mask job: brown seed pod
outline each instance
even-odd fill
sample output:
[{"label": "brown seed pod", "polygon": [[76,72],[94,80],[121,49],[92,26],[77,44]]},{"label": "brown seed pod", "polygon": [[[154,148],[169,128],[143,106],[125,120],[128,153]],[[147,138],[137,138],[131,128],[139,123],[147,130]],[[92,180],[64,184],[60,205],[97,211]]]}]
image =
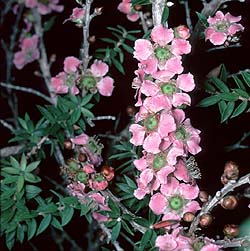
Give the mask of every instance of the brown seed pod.
[{"label": "brown seed pod", "polygon": [[72,149],[73,145],[71,141],[69,140],[65,140],[64,144],[64,148],[70,150]]},{"label": "brown seed pod", "polygon": [[180,221],[176,220],[164,220],[166,221],[161,221],[154,224],[153,227],[154,229],[158,229],[167,227],[171,227],[171,226],[176,224]]},{"label": "brown seed pod", "polygon": [[194,218],[195,217],[193,213],[189,212],[186,212],[183,216],[183,220],[186,222],[192,222]]},{"label": "brown seed pod", "polygon": [[114,168],[113,168],[109,166],[102,166],[101,171],[102,175],[109,181],[113,179],[114,175]]},{"label": "brown seed pod", "polygon": [[86,154],[82,153],[81,152],[78,156],[78,160],[81,162],[86,162],[87,160],[87,158]]},{"label": "brown seed pod", "polygon": [[229,238],[233,238],[239,235],[239,226],[234,224],[226,224],[224,227],[223,232],[225,235],[226,236]]},{"label": "brown seed pod", "polygon": [[239,170],[238,166],[235,162],[231,161],[230,161],[226,162],[226,163],[224,167],[224,175],[228,178],[226,179],[233,180],[237,180],[239,176]]},{"label": "brown seed pod", "polygon": [[96,37],[93,35],[88,37],[88,42],[93,44],[96,40]]},{"label": "brown seed pod", "polygon": [[204,203],[208,201],[209,197],[208,193],[205,191],[200,191],[199,193],[199,197],[200,201]]},{"label": "brown seed pod", "polygon": [[204,213],[204,214],[200,216],[199,223],[201,227],[205,227],[209,226],[212,222],[212,215],[209,213]]},{"label": "brown seed pod", "polygon": [[228,210],[232,210],[237,206],[238,202],[238,201],[235,196],[231,195],[229,195],[222,199],[221,203],[220,203],[223,208]]},{"label": "brown seed pod", "polygon": [[142,9],[142,5],[136,5],[133,7],[136,11],[140,11]]}]

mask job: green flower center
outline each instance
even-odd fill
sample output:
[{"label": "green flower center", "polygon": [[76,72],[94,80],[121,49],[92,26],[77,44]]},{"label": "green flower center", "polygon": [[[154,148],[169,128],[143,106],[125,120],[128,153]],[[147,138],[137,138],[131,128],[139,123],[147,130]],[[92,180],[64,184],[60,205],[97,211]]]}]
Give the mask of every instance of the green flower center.
[{"label": "green flower center", "polygon": [[155,115],[152,115],[148,116],[145,120],[145,126],[148,131],[153,131],[156,127],[157,129],[158,124],[158,120]]},{"label": "green flower center", "polygon": [[99,141],[96,137],[90,137],[89,140],[88,145],[88,149],[93,153],[100,155],[104,146]]},{"label": "green flower center", "polygon": [[96,79],[92,76],[84,76],[82,80],[82,84],[85,88],[85,89],[89,90],[95,87],[96,85]]},{"label": "green flower center", "polygon": [[165,83],[161,85],[161,89],[162,93],[168,95],[172,95],[175,91],[175,87],[174,83],[170,82],[169,83]]},{"label": "green flower center", "polygon": [[172,57],[170,56],[172,55],[168,48],[166,47],[157,47],[155,50],[155,54],[156,58],[160,61],[164,61]]},{"label": "green flower center", "polygon": [[153,162],[153,169],[155,170],[159,170],[163,167],[164,167],[166,163],[166,160],[164,156],[165,155],[159,154],[155,156]]},{"label": "green flower center", "polygon": [[77,175],[77,180],[83,183],[86,183],[87,181],[87,176],[85,172],[79,172]]},{"label": "green flower center", "polygon": [[176,131],[176,138],[180,140],[184,140],[183,141],[187,139],[188,138],[188,134],[184,127],[179,127]]},{"label": "green flower center", "polygon": [[216,25],[215,26],[217,31],[222,32],[226,32],[228,30],[229,26],[229,24],[227,22],[223,21],[216,23]]},{"label": "green flower center", "polygon": [[182,197],[178,196],[174,196],[170,198],[169,201],[169,206],[172,210],[176,210],[176,211],[181,209],[183,206],[184,202]]}]

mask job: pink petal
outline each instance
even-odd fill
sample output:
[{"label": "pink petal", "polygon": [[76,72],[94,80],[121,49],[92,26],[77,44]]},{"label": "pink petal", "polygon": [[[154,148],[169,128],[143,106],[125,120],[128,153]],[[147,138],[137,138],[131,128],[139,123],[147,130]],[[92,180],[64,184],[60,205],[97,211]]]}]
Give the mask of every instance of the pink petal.
[{"label": "pink petal", "polygon": [[167,156],[167,160],[170,165],[175,165],[177,161],[177,157],[181,156],[185,156],[184,150],[183,147],[184,147],[182,142],[180,141],[175,141],[173,145],[171,147],[169,151]]},{"label": "pink petal", "polygon": [[184,211],[184,213],[189,212],[193,213],[194,215],[198,210],[202,209],[201,208],[198,202],[196,201],[192,201],[188,202],[185,206]]},{"label": "pink petal", "polygon": [[135,197],[139,200],[143,199],[148,192],[146,189],[138,188],[135,190],[134,189],[134,193],[133,193]]},{"label": "pink petal", "polygon": [[180,106],[184,104],[186,105],[190,105],[191,103],[191,99],[189,95],[185,93],[175,93],[173,96],[173,106],[176,107]]},{"label": "pink petal", "polygon": [[211,34],[210,39],[209,39],[212,44],[216,45],[220,45],[224,44],[225,40],[226,42],[227,37],[226,33],[220,32],[213,32],[215,33]]},{"label": "pink petal", "polygon": [[165,46],[167,44],[171,41],[173,40],[174,36],[173,30],[172,29],[168,29],[162,26],[162,25],[158,25],[154,27],[151,33],[151,36],[152,40],[161,46]]},{"label": "pink petal", "polygon": [[214,17],[209,17],[208,20],[207,20],[209,24],[215,24],[219,21],[223,20],[224,19],[224,15],[223,12],[219,11],[217,11]]},{"label": "pink petal", "polygon": [[199,145],[200,141],[200,137],[198,135],[194,135],[190,137],[187,141],[188,151],[192,154],[194,155],[200,152],[201,151],[201,147]]},{"label": "pink petal", "polygon": [[81,61],[75,57],[71,56],[70,57],[66,57],[64,61],[64,71],[67,73],[71,73],[76,72],[79,65],[80,65]]},{"label": "pink petal", "polygon": [[148,167],[147,161],[146,161],[145,157],[143,157],[140,159],[134,160],[133,164],[134,164],[136,168],[140,171],[142,171]]},{"label": "pink petal", "polygon": [[139,14],[135,13],[131,13],[127,14],[128,21],[129,20],[133,22],[137,21],[140,17]]},{"label": "pink petal", "polygon": [[133,124],[129,127],[129,131],[133,134],[131,139],[130,140],[130,141],[133,145],[138,146],[143,144],[145,135],[145,131],[144,127],[141,126],[137,124]]},{"label": "pink petal", "polygon": [[96,60],[91,66],[90,69],[92,73],[95,77],[101,77],[106,75],[109,69],[109,66],[105,63],[100,60]]},{"label": "pink petal", "polygon": [[140,175],[140,181],[145,187],[148,186],[148,185],[152,180],[154,176],[153,171],[150,169],[146,169],[142,171]]},{"label": "pink petal", "polygon": [[174,173],[174,175],[178,180],[182,180],[186,182],[189,182],[190,180],[190,176],[185,164],[183,160],[179,160],[176,165],[176,169]]},{"label": "pink petal", "polygon": [[149,80],[145,80],[142,84],[141,89],[141,93],[142,93],[147,96],[152,96],[156,95],[159,91],[159,89],[158,85],[153,82]]},{"label": "pink petal", "polygon": [[231,23],[239,22],[241,20],[241,16],[234,16],[229,13],[226,13],[225,15],[225,19],[229,21]]},{"label": "pink petal", "polygon": [[173,74],[172,75],[171,77],[175,75],[176,74],[180,74],[184,71],[183,70],[182,64],[181,57],[177,56],[179,57],[174,57],[169,59],[168,61],[167,59],[165,66],[164,65],[165,70]]},{"label": "pink petal", "polygon": [[155,246],[159,248],[159,251],[171,251],[176,250],[176,249],[178,245],[175,239],[172,235],[166,234],[165,235],[161,235],[157,237],[155,242]]},{"label": "pink petal", "polygon": [[187,199],[191,200],[197,198],[197,197],[199,193],[199,189],[197,185],[193,185],[181,183],[179,186],[179,189],[185,199]]},{"label": "pink petal", "polygon": [[193,90],[195,86],[194,79],[193,75],[190,73],[186,73],[188,74],[183,74],[179,75],[176,82],[176,86],[182,90],[186,92],[189,92]]},{"label": "pink petal", "polygon": [[155,132],[153,132],[148,135],[144,141],[143,145],[143,149],[148,152],[151,153],[155,154],[160,152],[160,151],[159,147],[161,142],[161,138],[159,134]]},{"label": "pink petal", "polygon": [[85,145],[87,144],[89,140],[89,136],[84,133],[81,133],[83,134],[77,136],[73,138],[71,138],[71,140],[74,144],[81,145]]},{"label": "pink petal", "polygon": [[234,24],[230,25],[230,26],[228,30],[228,33],[231,35],[233,35],[238,32],[241,31],[245,30],[244,29],[244,27],[240,24]]},{"label": "pink petal", "polygon": [[151,43],[150,42],[150,41],[143,39],[139,39],[135,41],[135,50],[133,54],[136,59],[140,61],[145,60],[147,60],[150,55],[153,54],[153,48]]},{"label": "pink petal", "polygon": [[147,74],[152,74],[156,72],[157,71],[158,61],[156,58],[149,58],[146,60],[142,60],[140,64],[139,65],[140,68],[144,70],[143,71]]},{"label": "pink petal", "polygon": [[166,199],[164,195],[160,193],[157,193],[153,195],[150,200],[149,205],[149,206],[153,212],[157,215],[159,215],[163,213],[166,206]]},{"label": "pink petal", "polygon": [[114,84],[113,86],[114,81],[112,77],[107,76],[103,78],[97,83],[97,88],[100,94],[104,96],[111,96],[114,88]]},{"label": "pink petal", "polygon": [[161,184],[166,184],[168,181],[168,175],[174,171],[176,169],[172,166],[166,166],[164,167],[160,170],[157,172],[157,177]]},{"label": "pink petal", "polygon": [[159,124],[158,127],[158,131],[161,137],[163,138],[167,137],[169,133],[174,131],[176,130],[176,126],[175,121],[173,116],[166,112],[162,112],[160,116]]},{"label": "pink petal", "polygon": [[175,55],[177,56],[190,53],[191,51],[191,46],[189,42],[187,40],[183,39],[175,39],[172,41],[171,48],[171,52]]},{"label": "pink petal", "polygon": [[177,125],[179,125],[183,122],[185,118],[185,114],[183,110],[180,109],[176,109],[172,111],[173,113],[173,115],[175,119]]},{"label": "pink petal", "polygon": [[180,184],[179,182],[176,178],[172,177],[171,177],[168,182],[167,184],[162,184],[161,188],[160,189],[161,193],[165,195],[167,197],[171,197],[171,196],[176,194],[177,190],[178,192],[179,194],[179,188]]},{"label": "pink petal", "polygon": [[143,104],[145,108],[151,112],[156,113],[162,110],[163,109],[167,109],[168,111],[171,107],[171,105],[169,99],[164,95],[156,95],[152,97],[148,97],[144,100]]}]

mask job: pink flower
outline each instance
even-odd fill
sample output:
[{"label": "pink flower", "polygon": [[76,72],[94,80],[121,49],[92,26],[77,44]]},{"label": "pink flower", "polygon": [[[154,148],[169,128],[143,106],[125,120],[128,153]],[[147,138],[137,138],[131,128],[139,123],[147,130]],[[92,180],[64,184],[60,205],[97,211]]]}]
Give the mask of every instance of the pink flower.
[{"label": "pink flower", "polygon": [[231,13],[227,13],[224,15],[221,11],[217,11],[214,17],[209,17],[208,20],[209,26],[205,31],[205,40],[210,40],[211,43],[215,45],[221,45],[225,43],[229,36],[235,36],[237,32],[245,30],[244,29],[244,27],[240,24],[236,24],[241,20],[241,16],[235,17],[230,14]]},{"label": "pink flower", "polygon": [[79,65],[80,65],[81,61],[75,57],[71,56],[67,57],[66,57],[64,61],[64,71],[69,74],[72,73],[76,72]]},{"label": "pink flower", "polygon": [[15,53],[14,58],[14,63],[17,68],[18,69],[22,69],[25,65],[34,61],[38,59],[40,54],[39,55],[38,44],[38,37],[37,35],[33,35],[33,36],[28,38],[24,38],[21,43],[21,51]]},{"label": "pink flower", "polygon": [[79,18],[81,20],[84,18],[86,11],[84,8],[80,8],[76,7],[77,8],[74,8],[70,17],[70,19],[74,22],[78,22]]},{"label": "pink flower", "polygon": [[219,246],[215,244],[208,244],[204,246],[203,246],[200,251],[219,251],[220,250],[220,246]]},{"label": "pink flower", "polygon": [[79,93],[79,91],[77,87],[75,85],[75,79],[74,75],[68,75],[64,72],[60,72],[60,73],[56,75],[57,76],[51,78],[51,85],[53,89],[56,94],[64,94],[69,92],[70,90],[74,96],[75,95]]},{"label": "pink flower", "polygon": [[133,22],[137,21],[139,19],[139,15],[133,8],[132,10],[132,5],[130,0],[122,0],[122,2],[118,5],[117,9],[123,13],[127,15],[128,20],[129,20]]},{"label": "pink flower", "polygon": [[177,38],[188,39],[190,36],[190,32],[188,28],[188,27],[185,26],[185,25],[182,25],[178,26],[175,30],[175,35]]},{"label": "pink flower", "polygon": [[77,136],[73,138],[71,138],[71,141],[75,144],[80,145],[84,145],[88,144],[89,138],[89,136],[84,133],[81,133],[83,134]]},{"label": "pink flower", "polygon": [[[93,199],[93,201],[97,203],[99,209],[101,210],[110,211],[110,209],[107,204],[104,197],[99,193],[91,193],[89,197]],[[104,222],[108,220],[108,218],[107,216],[97,212],[93,212],[92,215],[94,219],[100,222]]]}]

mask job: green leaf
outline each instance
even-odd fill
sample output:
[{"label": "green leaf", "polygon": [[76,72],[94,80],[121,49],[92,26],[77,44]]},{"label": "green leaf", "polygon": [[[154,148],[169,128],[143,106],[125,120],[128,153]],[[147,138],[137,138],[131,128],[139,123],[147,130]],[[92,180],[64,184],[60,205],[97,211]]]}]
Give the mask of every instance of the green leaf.
[{"label": "green leaf", "polygon": [[234,93],[235,92],[240,96],[247,99],[249,98],[249,94],[244,90],[240,89],[233,89]]},{"label": "green leaf", "polygon": [[15,241],[15,239],[16,231],[12,231],[14,232],[7,233],[6,236],[6,245],[9,250],[11,250],[14,245]]},{"label": "green leaf", "polygon": [[9,174],[19,174],[20,171],[17,169],[13,167],[5,167],[0,170]]},{"label": "green leaf", "polygon": [[46,214],[40,223],[39,227],[38,227],[36,235],[38,235],[44,231],[45,231],[47,227],[48,227],[50,223],[52,218],[51,214]]},{"label": "green leaf", "polygon": [[196,12],[196,16],[197,15],[200,22],[206,27],[208,27],[207,17],[202,14],[198,12]]},{"label": "green leaf", "polygon": [[134,235],[134,234],[126,222],[123,220],[122,222],[122,226],[130,235]]},{"label": "green leaf", "polygon": [[246,84],[250,87],[250,73],[246,71],[242,71],[241,74]]},{"label": "green leaf", "polygon": [[137,187],[137,186],[133,180],[128,177],[129,176],[124,175],[126,181],[129,186],[130,187],[134,189],[138,188]]},{"label": "green leaf", "polygon": [[28,172],[24,174],[24,179],[29,182],[32,183],[36,183],[41,181],[41,179],[37,176],[36,176],[31,173]]},{"label": "green leaf", "polygon": [[74,209],[71,207],[65,207],[63,211],[61,212],[62,216],[62,224],[61,222],[62,226],[63,226],[69,223],[69,222],[72,218],[74,213]]},{"label": "green leaf", "polygon": [[26,171],[25,169],[26,172],[31,172],[37,168],[40,163],[40,161],[36,161],[31,163],[26,167]]},{"label": "green leaf", "polygon": [[87,109],[83,107],[81,107],[81,111],[84,116],[88,118],[94,118],[94,114],[92,112]]},{"label": "green leaf", "polygon": [[215,93],[216,92],[216,88],[210,83],[207,81],[206,81],[204,85],[205,90],[209,91],[210,92]]},{"label": "green leaf", "polygon": [[153,231],[150,229],[148,229],[144,234],[142,237],[140,244],[140,250],[145,250],[145,249],[147,245],[150,241],[152,234]]},{"label": "green leaf", "polygon": [[29,241],[35,234],[37,227],[37,223],[35,219],[33,218],[29,221],[28,221],[27,227],[28,225],[27,233],[27,237]]},{"label": "green leaf", "polygon": [[114,40],[109,38],[100,38],[101,42],[102,41],[116,45],[117,41]]},{"label": "green leaf", "polygon": [[53,217],[51,223],[51,225],[55,227],[55,228],[60,230],[63,231],[62,225],[61,224],[56,217]]},{"label": "green leaf", "polygon": [[198,103],[198,106],[202,107],[206,107],[211,106],[217,103],[221,100],[220,95],[212,95],[212,96],[205,98]]},{"label": "green leaf", "polygon": [[237,75],[234,75],[232,76],[235,82],[240,89],[245,90],[246,90],[246,89],[242,81],[241,81]]},{"label": "green leaf", "polygon": [[163,12],[161,20],[161,24],[163,24],[163,26],[166,22],[169,16],[169,8],[166,6],[165,5]]},{"label": "green leaf", "polygon": [[37,106],[42,115],[49,121],[52,123],[55,123],[55,118],[48,110],[43,107],[39,105]]},{"label": "green leaf", "polygon": [[26,168],[27,162],[26,158],[24,154],[22,154],[20,165],[20,168],[23,172]]},{"label": "green leaf", "polygon": [[88,102],[89,103],[93,96],[93,94],[89,94],[84,97],[83,98],[81,102],[81,106],[85,106]]},{"label": "green leaf", "polygon": [[121,228],[121,221],[118,221],[116,225],[112,228],[111,240],[112,242],[116,241],[117,237],[118,238]]},{"label": "green leaf", "polygon": [[56,19],[56,16],[52,16],[48,21],[44,22],[43,29],[44,32],[46,32],[50,30],[54,24]]},{"label": "green leaf", "polygon": [[232,102],[237,100],[239,96],[237,94],[233,93],[225,93],[227,92],[219,94],[220,98],[226,101]]},{"label": "green leaf", "polygon": [[26,130],[28,129],[26,122],[26,121],[21,118],[18,118],[18,121],[21,126]]},{"label": "green leaf", "polygon": [[24,184],[24,176],[19,176],[17,182],[17,192],[21,192],[22,188],[23,190]]},{"label": "green leaf", "polygon": [[224,64],[221,64],[221,66],[219,78],[224,82],[226,82],[227,81],[228,73]]},{"label": "green leaf", "polygon": [[79,119],[81,115],[81,110],[80,109],[76,109],[76,111],[75,109],[71,115],[70,121],[72,125],[76,123]]},{"label": "green leaf", "polygon": [[236,102],[228,102],[227,106],[223,113],[221,117],[221,123],[225,122],[230,116],[232,113],[234,109],[235,103]]},{"label": "green leaf", "polygon": [[116,203],[111,199],[109,199],[108,203],[109,207],[111,210],[113,216],[115,216],[112,218],[118,218],[120,215],[120,210]]},{"label": "green leaf", "polygon": [[221,92],[228,92],[230,91],[226,84],[221,80],[219,78],[213,77],[211,79],[212,81]]},{"label": "green leaf", "polygon": [[118,60],[113,57],[111,57],[112,62],[117,70],[124,75],[125,75],[124,69],[122,65]]},{"label": "green leaf", "polygon": [[221,100],[218,104],[219,109],[221,117],[222,117],[222,115],[227,107],[227,103],[223,100]]},{"label": "green leaf", "polygon": [[121,44],[121,45],[124,50],[131,54],[133,53],[134,49],[130,46],[124,43]]},{"label": "green leaf", "polygon": [[19,163],[15,158],[11,156],[10,158],[10,162],[12,166],[13,167],[19,169],[20,168],[20,164]]},{"label": "green leaf", "polygon": [[243,101],[242,101],[234,111],[231,117],[232,118],[239,116],[240,114],[244,112],[247,107],[248,102],[245,100]]},{"label": "green leaf", "polygon": [[26,191],[26,198],[29,200],[37,196],[42,190],[42,189],[36,186],[32,185],[26,185],[25,189]]}]

